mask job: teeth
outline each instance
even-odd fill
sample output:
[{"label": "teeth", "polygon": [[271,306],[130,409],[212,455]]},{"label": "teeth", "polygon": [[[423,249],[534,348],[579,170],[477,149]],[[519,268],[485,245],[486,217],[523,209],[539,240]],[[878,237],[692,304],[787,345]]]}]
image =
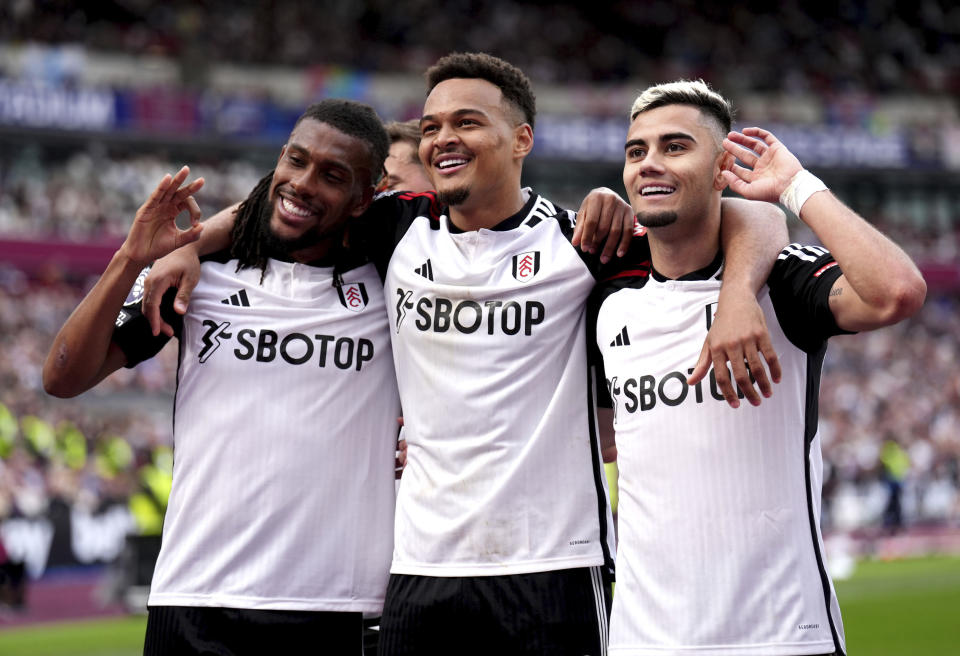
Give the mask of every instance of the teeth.
[{"label": "teeth", "polygon": [[443,169],[455,166],[464,164],[468,163],[466,159],[449,159],[442,162],[438,163],[438,168]]},{"label": "teeth", "polygon": [[672,193],[675,189],[671,187],[661,186],[650,186],[642,189],[641,191],[641,195],[647,195],[655,193]]},{"label": "teeth", "polygon": [[293,203],[286,198],[282,198],[281,201],[283,206],[286,211],[297,216],[304,217],[311,216],[311,211],[303,209]]}]

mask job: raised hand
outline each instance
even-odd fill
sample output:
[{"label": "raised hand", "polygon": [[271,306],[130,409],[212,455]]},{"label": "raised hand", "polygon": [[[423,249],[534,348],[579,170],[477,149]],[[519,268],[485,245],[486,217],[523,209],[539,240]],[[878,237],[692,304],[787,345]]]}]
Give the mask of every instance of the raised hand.
[{"label": "raised hand", "polygon": [[723,143],[724,149],[745,164],[748,168],[734,164],[730,170],[723,170],[722,175],[733,191],[748,199],[772,202],[777,202],[794,177],[803,167],[797,158],[770,132],[761,128],[749,127],[740,132],[730,132]]},{"label": "raised hand", "polygon": [[[200,222],[201,212],[193,195],[205,184],[202,177],[184,186],[184,182],[189,174],[189,168],[185,166],[174,175],[166,174],[148,199],[138,210],[121,250],[131,261],[145,265],[198,238],[202,229]],[[183,211],[189,211],[191,227],[181,230],[175,223],[176,217]]]}]

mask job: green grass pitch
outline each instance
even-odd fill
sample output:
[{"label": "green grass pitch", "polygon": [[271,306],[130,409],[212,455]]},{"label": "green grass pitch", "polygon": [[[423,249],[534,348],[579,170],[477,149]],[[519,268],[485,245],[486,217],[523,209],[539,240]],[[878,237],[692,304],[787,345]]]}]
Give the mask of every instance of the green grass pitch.
[{"label": "green grass pitch", "polygon": [[[836,583],[843,614],[849,652],[853,656],[901,656],[909,654],[928,656],[953,656],[960,653],[960,557],[933,557],[889,562],[864,561],[859,563],[852,578]],[[115,619],[4,629],[0,626],[0,653],[4,656],[135,656],[141,653],[145,620],[142,616]]]},{"label": "green grass pitch", "polygon": [[7,656],[135,656],[142,653],[146,616],[131,616],[110,619],[51,624],[40,624],[22,628],[0,629],[0,654]]},{"label": "green grass pitch", "polygon": [[933,557],[884,562],[861,561],[850,580],[835,582],[845,628],[848,650],[852,656],[903,656],[911,654],[930,656],[952,656],[960,653],[960,557]]}]

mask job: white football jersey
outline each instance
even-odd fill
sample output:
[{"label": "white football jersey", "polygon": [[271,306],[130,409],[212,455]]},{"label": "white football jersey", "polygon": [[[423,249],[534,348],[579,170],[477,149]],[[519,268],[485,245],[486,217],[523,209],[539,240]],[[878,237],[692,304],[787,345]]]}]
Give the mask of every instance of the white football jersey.
[{"label": "white football jersey", "polygon": [[[173,485],[163,529],[162,546],[152,583],[148,605],[208,606],[311,611],[379,612],[382,607],[392,548],[394,493],[394,458],[399,408],[381,279],[371,263],[344,272],[340,288],[333,286],[333,269],[271,260],[261,285],[259,268],[235,272],[236,262],[205,262],[182,327],[174,420],[174,462]],[[135,301],[124,308],[115,337],[133,363],[155,351]]]},{"label": "white football jersey", "polygon": [[598,289],[596,335],[615,412],[619,475],[617,583],[611,620],[610,653],[625,654],[726,656],[730,654],[781,655],[844,653],[844,634],[834,589],[825,569],[819,524],[822,465],[817,420],[819,378],[828,335],[839,333],[827,303],[827,294],[840,272],[827,251],[793,246],[784,251],[759,299],[784,376],[771,397],[756,408],[745,402],[734,410],[723,400],[711,371],[709,379],[690,387],[684,381],[696,362],[716,310],[722,270],[720,257],[706,270],[672,281],[650,272],[649,261]]},{"label": "white football jersey", "polygon": [[588,380],[584,303],[595,282],[593,273],[569,241],[575,216],[527,190],[523,209],[494,228],[461,233],[438,208],[433,194],[403,194],[388,200],[388,212],[401,214],[385,284],[394,354],[404,414],[408,459],[398,492],[393,573],[438,576],[503,575],[612,564],[611,521]]}]

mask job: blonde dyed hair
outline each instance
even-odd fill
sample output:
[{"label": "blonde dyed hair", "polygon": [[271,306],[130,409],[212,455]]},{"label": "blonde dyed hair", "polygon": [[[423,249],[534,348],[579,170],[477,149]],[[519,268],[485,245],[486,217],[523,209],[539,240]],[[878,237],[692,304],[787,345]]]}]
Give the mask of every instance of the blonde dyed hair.
[{"label": "blonde dyed hair", "polygon": [[630,111],[630,120],[633,121],[640,114],[661,107],[672,105],[687,105],[696,107],[714,128],[718,148],[731,128],[734,116],[734,110],[730,102],[701,79],[695,80],[682,80],[651,86],[641,93],[634,101]]}]

